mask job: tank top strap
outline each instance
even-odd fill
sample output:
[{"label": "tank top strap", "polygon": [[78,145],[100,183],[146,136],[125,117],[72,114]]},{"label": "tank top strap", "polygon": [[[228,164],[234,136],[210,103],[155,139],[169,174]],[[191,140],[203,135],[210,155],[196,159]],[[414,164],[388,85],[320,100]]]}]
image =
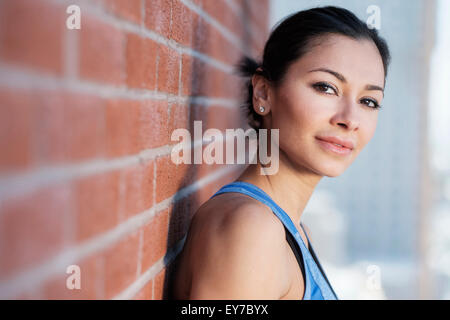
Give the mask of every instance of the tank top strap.
[{"label": "tank top strap", "polygon": [[306,277],[305,282],[304,300],[314,299],[316,300],[327,299],[333,300],[337,298],[328,283],[324,278],[318,268],[316,263],[301,237],[299,232],[289,215],[280,207],[273,200],[270,196],[261,189],[253,184],[241,181],[235,181],[220,188],[211,198],[223,193],[234,192],[245,194],[267,205],[280,220],[297,242],[302,252]]},{"label": "tank top strap", "polygon": [[263,190],[256,186],[252,184],[240,181],[237,181],[224,186],[218,191],[213,195],[213,197],[219,194],[227,192],[239,192],[247,195],[252,197],[269,206],[272,210],[288,229],[296,239],[300,239],[303,243],[305,245],[295,225],[285,211],[278,206]]},{"label": "tank top strap", "polygon": [[316,265],[325,279],[335,298],[338,299],[336,294],[327,277],[316,255],[312,245],[306,232],[303,226],[304,225],[300,223],[300,224],[307,239],[309,246],[309,252],[316,264]]}]

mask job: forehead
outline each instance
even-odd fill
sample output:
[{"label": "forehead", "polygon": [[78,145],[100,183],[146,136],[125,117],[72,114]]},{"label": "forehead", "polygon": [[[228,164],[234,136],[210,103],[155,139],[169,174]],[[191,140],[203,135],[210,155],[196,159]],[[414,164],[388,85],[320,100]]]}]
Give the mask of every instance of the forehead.
[{"label": "forehead", "polygon": [[340,35],[331,35],[326,37],[322,37],[312,42],[312,47],[299,59],[290,67],[289,73],[294,74],[297,76],[306,74],[309,71],[316,68],[327,68],[337,72],[343,75],[349,83],[361,83],[361,85],[371,84],[384,87],[384,69],[381,56],[375,44],[370,40],[358,40]]}]

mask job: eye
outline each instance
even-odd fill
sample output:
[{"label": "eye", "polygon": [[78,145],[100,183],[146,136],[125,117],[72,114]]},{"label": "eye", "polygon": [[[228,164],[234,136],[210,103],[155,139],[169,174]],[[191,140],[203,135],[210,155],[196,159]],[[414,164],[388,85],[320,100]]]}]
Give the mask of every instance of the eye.
[{"label": "eye", "polygon": [[369,107],[374,109],[378,109],[381,108],[381,107],[377,101],[372,99],[365,98],[360,100]]},{"label": "eye", "polygon": [[335,88],[328,84],[324,82],[320,82],[312,85],[317,91],[328,94],[333,94],[333,93],[329,91],[331,88],[332,92],[333,90],[335,95],[336,93],[337,95],[337,91]]}]

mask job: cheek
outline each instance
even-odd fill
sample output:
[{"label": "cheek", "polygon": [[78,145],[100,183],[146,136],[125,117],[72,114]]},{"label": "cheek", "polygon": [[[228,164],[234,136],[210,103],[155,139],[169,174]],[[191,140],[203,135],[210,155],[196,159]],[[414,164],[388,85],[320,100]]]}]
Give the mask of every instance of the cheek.
[{"label": "cheek", "polygon": [[304,132],[320,119],[327,116],[327,101],[305,87],[298,87],[294,90],[293,88],[279,99],[277,103],[275,111],[272,117],[273,127],[276,127],[288,132],[294,131],[298,133]]},{"label": "cheek", "polygon": [[329,120],[330,116],[330,106],[326,104],[326,100],[304,91],[297,91],[297,93],[290,96],[289,99],[281,99],[277,105],[277,109],[272,118],[272,127],[280,129],[279,134],[280,144],[280,148],[289,155],[304,155],[304,150],[309,147],[313,138],[317,133],[319,129],[325,127]]}]

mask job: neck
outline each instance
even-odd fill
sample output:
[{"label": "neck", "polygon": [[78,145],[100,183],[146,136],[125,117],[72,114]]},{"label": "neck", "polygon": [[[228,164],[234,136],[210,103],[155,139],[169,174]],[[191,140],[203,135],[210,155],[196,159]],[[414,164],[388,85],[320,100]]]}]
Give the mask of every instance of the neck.
[{"label": "neck", "polygon": [[264,175],[260,174],[262,166],[259,160],[256,164],[252,164],[247,167],[237,180],[251,183],[259,187],[271,197],[289,216],[296,226],[300,225],[302,214],[315,188],[322,177],[316,173],[294,164],[283,152],[280,152],[279,165],[278,172],[273,175]]}]

